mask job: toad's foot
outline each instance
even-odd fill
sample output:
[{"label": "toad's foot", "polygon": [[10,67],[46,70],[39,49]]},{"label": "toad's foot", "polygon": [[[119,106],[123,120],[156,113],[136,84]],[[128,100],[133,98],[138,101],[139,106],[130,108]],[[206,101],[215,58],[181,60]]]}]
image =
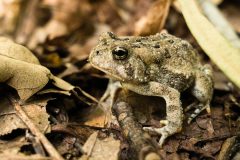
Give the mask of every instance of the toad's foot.
[{"label": "toad's foot", "polygon": [[194,108],[194,112],[192,113],[188,119],[187,123],[190,124],[194,118],[195,119],[202,111],[206,110],[208,114],[211,114],[210,105],[208,101],[207,104],[198,103],[200,104],[198,104],[194,103],[188,106],[185,110],[186,111],[187,111]]},{"label": "toad's foot", "polygon": [[161,123],[167,125],[161,128],[147,127],[143,127],[144,130],[147,131],[153,132],[161,135],[161,137],[159,141],[159,145],[162,149],[162,146],[166,139],[167,138],[172,135],[176,133],[181,131],[181,126],[177,125],[175,125],[167,120],[163,120],[159,122]]}]

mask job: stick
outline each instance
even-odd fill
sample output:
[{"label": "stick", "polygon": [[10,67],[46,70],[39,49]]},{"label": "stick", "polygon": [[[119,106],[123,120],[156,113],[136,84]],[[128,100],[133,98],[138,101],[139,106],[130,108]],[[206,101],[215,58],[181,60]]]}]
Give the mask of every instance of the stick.
[{"label": "stick", "polygon": [[45,148],[49,155],[53,158],[57,160],[65,160],[62,157],[54,147],[48,140],[44,135],[44,134],[39,131],[39,130],[35,125],[30,119],[19,104],[20,103],[17,102],[13,103],[17,114],[20,118],[26,125],[32,133],[33,134],[39,139]]}]

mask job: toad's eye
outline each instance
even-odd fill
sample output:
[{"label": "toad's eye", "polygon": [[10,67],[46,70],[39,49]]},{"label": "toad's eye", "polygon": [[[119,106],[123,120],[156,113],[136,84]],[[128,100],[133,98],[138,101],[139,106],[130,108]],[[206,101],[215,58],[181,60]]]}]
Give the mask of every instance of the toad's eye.
[{"label": "toad's eye", "polygon": [[122,47],[117,47],[113,49],[112,52],[113,58],[117,60],[123,60],[127,58],[128,54],[128,50],[126,48]]}]

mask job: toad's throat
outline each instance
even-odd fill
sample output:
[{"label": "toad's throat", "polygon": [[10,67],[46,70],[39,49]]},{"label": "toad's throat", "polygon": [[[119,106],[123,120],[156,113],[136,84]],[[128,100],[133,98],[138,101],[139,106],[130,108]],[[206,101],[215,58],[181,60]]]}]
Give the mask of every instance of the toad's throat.
[{"label": "toad's throat", "polygon": [[108,75],[112,78],[116,80],[124,82],[125,80],[121,77],[117,75],[112,74],[109,70],[108,72],[108,69],[104,69],[98,66],[93,64],[92,62],[91,64],[92,66],[97,69],[100,70]]}]

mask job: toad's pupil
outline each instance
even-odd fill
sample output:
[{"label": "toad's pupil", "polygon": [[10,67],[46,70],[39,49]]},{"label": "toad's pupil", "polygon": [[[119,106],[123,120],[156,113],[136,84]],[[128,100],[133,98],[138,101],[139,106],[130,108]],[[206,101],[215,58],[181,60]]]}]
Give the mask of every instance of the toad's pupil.
[{"label": "toad's pupil", "polygon": [[126,48],[122,47],[115,47],[117,48],[113,49],[112,54],[113,54],[113,58],[117,60],[123,60],[127,58],[128,54],[128,50]]}]

